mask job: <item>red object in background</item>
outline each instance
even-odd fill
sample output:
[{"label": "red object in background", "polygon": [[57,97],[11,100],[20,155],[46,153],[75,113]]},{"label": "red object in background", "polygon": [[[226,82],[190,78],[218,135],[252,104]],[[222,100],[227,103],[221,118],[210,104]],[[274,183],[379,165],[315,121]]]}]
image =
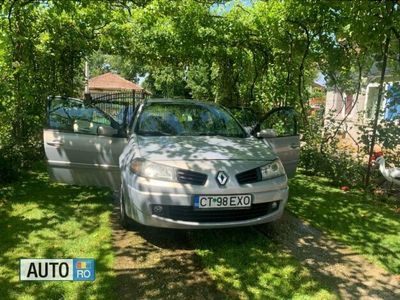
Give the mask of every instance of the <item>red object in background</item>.
[{"label": "red object in background", "polygon": [[347,186],[344,186],[340,187],[340,191],[341,190],[346,192],[350,190],[351,189]]},{"label": "red object in background", "polygon": [[377,157],[376,158],[375,154],[373,154],[370,159],[369,161],[369,165],[372,165],[373,161],[374,163],[375,161]]},{"label": "red object in background", "polygon": [[369,163],[371,166],[372,162],[373,162],[379,157],[383,156],[383,152],[381,151],[374,151],[370,159]]}]

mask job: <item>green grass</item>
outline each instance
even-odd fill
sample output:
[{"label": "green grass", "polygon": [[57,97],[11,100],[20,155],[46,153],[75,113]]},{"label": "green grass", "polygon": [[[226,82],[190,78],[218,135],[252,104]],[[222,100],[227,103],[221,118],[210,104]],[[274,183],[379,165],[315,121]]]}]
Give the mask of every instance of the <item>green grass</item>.
[{"label": "green grass", "polygon": [[[28,173],[20,182],[0,187],[0,299],[61,299],[107,299],[112,297],[115,278],[112,270],[114,255],[111,243],[111,233],[110,216],[112,209],[109,191],[100,189],[69,186],[50,182],[42,166]],[[193,243],[206,269],[221,291],[229,298],[254,299],[336,299],[335,295],[319,281],[312,277],[311,273],[286,251],[253,228],[235,228],[237,229],[198,231],[192,233]],[[308,177],[300,174],[290,182],[290,197],[288,208],[298,216],[369,257],[373,261],[378,262],[393,273],[400,273],[400,216],[384,204],[370,200],[359,191],[355,190],[345,193],[330,185],[328,180],[316,177]],[[54,258],[91,257],[96,259],[96,282],[19,282],[19,258],[35,258],[43,257]]]},{"label": "green grass", "polygon": [[[46,170],[40,165],[35,171],[28,172],[20,182],[0,187],[0,298],[5,299],[101,299],[110,298],[112,294],[113,274],[112,268],[114,256],[111,244],[111,235],[110,216],[112,209],[109,191],[99,189],[68,186],[49,182]],[[96,280],[92,282],[19,282],[19,258],[74,258],[76,257],[89,258],[96,258]]]},{"label": "green grass", "polygon": [[384,203],[372,200],[373,196],[364,194],[358,190],[352,190],[343,193],[338,187],[332,187],[327,179],[316,177],[310,177],[300,174],[290,181],[290,196],[287,208],[302,219],[306,220],[316,227],[329,234],[336,239],[345,243],[355,250],[364,255],[372,261],[381,265],[389,271],[395,274],[400,274],[400,215]]},{"label": "green grass", "polygon": [[302,266],[293,257],[253,228],[236,228],[236,229],[197,231],[193,233],[193,242],[208,272],[219,288],[230,299],[234,298],[249,299],[336,299],[336,296],[314,279],[306,268]]}]

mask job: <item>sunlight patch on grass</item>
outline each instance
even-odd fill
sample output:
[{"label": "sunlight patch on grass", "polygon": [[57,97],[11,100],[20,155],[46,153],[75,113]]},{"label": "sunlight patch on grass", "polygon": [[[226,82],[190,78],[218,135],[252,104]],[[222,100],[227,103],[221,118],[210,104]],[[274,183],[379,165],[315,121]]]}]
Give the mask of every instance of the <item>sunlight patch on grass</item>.
[{"label": "sunlight patch on grass", "polygon": [[349,192],[342,192],[338,187],[332,187],[327,179],[318,177],[311,177],[299,174],[290,182],[290,196],[287,208],[302,219],[308,221],[314,226],[326,232],[336,239],[345,243],[374,262],[378,263],[392,273],[400,274],[400,215],[396,213],[386,204],[372,200],[371,195],[366,195],[357,189]]},{"label": "sunlight patch on grass", "polygon": [[236,228],[236,229],[197,231],[193,233],[193,242],[197,249],[196,253],[200,256],[208,272],[221,291],[235,298],[246,299],[336,299],[335,295],[330,292],[311,276],[310,272],[290,255],[259,232],[252,228]]},{"label": "sunlight patch on grass", "polygon": [[[49,182],[46,172],[41,166],[38,171],[30,172],[19,182],[0,188],[0,294],[2,299],[105,299],[111,296],[114,275],[112,269],[114,257],[111,242],[111,235],[110,216],[112,209],[109,191],[100,189],[70,186]],[[96,280],[92,282],[19,282],[19,258],[78,258],[96,258]]]}]

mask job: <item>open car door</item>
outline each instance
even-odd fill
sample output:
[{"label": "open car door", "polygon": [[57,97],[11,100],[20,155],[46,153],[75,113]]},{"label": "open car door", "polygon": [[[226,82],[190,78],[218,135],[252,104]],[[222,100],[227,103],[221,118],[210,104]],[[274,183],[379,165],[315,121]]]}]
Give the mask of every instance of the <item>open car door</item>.
[{"label": "open car door", "polygon": [[54,180],[70,184],[83,185],[106,186],[115,189],[120,188],[119,157],[127,143],[126,131],[124,127],[108,114],[98,108],[78,99],[59,97],[49,98],[48,107],[48,121],[43,133],[44,145],[50,177]]},{"label": "open car door", "polygon": [[256,126],[253,130],[253,133],[259,137],[264,139],[269,143],[280,158],[285,168],[288,177],[290,178],[294,176],[299,159],[300,151],[300,140],[297,125],[297,114],[293,108],[287,107],[281,107],[279,108],[273,109],[266,114]]},{"label": "open car door", "polygon": [[229,110],[234,117],[235,117],[248,133],[251,133],[257,124],[257,121],[258,117],[256,112],[252,109],[248,107],[229,107]]}]

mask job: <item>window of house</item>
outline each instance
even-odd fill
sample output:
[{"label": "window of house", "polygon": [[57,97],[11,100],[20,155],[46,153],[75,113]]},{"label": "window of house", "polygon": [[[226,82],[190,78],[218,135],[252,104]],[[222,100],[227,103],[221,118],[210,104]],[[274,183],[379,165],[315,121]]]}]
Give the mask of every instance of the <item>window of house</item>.
[{"label": "window of house", "polygon": [[343,117],[346,115],[350,114],[352,112],[353,100],[354,102],[353,94],[349,93],[349,94],[343,92],[342,95],[339,90],[338,91],[337,89],[336,94],[335,108],[337,116],[339,116],[339,115]]},{"label": "window of house", "polygon": [[385,114],[385,119],[389,121],[393,120],[398,119],[400,118],[400,82],[395,82],[397,83],[388,84],[386,97]]},{"label": "window of house", "polygon": [[370,119],[374,118],[376,110],[376,106],[378,98],[379,88],[378,86],[368,86],[367,90],[367,94],[366,109],[365,107],[366,113],[366,118]]},{"label": "window of house", "polygon": [[351,113],[353,104],[353,94],[348,94],[347,96],[346,94],[345,110],[345,114],[348,115]]},{"label": "window of house", "polygon": [[336,114],[338,115],[342,112],[343,106],[343,100],[341,92],[338,89],[336,92],[336,101],[335,106]]}]

